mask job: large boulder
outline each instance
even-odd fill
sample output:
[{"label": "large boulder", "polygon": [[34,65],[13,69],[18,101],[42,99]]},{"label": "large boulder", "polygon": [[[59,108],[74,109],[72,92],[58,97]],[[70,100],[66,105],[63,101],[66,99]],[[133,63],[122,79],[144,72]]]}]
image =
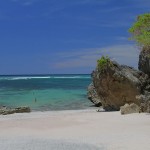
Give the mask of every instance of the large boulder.
[{"label": "large boulder", "polygon": [[141,102],[141,100],[136,98],[137,95],[145,94],[146,90],[145,87],[148,87],[150,81],[149,80],[148,75],[140,71],[138,71],[128,66],[122,65],[120,65],[116,62],[110,60],[106,66],[102,68],[101,67],[97,67],[95,71],[94,70],[92,74],[93,84],[94,86],[98,96],[99,97],[103,107],[106,111],[109,111],[120,110],[120,107],[125,105],[127,103],[129,104],[134,103],[139,106],[140,106]]},{"label": "large boulder", "polygon": [[127,114],[135,113],[139,113],[140,111],[140,107],[137,105],[133,103],[131,104],[125,104],[125,105],[120,107],[120,111],[122,115]]},{"label": "large boulder", "polygon": [[147,48],[143,48],[143,49],[140,53],[139,58],[138,69],[147,74],[150,76],[150,47],[149,49]]},{"label": "large boulder", "polygon": [[87,96],[88,94],[88,99],[92,102],[93,102],[96,107],[102,106],[102,104],[99,96],[98,95],[94,86],[92,82],[88,87],[88,91]]}]

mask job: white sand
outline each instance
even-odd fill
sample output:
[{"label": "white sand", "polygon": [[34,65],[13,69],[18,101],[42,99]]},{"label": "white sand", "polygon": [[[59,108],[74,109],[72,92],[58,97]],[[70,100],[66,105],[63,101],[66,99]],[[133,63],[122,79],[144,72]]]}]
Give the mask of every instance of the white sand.
[{"label": "white sand", "polygon": [[77,110],[75,111],[69,111],[47,112],[35,112],[27,114],[16,114],[4,116],[0,116],[0,150],[104,150],[150,150],[150,114],[139,114],[121,115],[120,112],[97,112],[94,110]]}]

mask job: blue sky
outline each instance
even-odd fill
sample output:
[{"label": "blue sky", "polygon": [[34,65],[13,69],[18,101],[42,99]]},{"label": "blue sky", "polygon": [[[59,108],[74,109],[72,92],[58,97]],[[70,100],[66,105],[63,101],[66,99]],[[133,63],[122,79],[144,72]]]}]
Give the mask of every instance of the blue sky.
[{"label": "blue sky", "polygon": [[150,12],[150,0],[1,0],[0,3],[0,74],[25,74],[70,73],[91,73],[95,68],[97,59],[101,57],[101,55],[107,55],[122,64],[130,65],[134,67],[137,67],[139,51],[134,42],[128,40],[129,36],[128,29],[135,20],[137,15]]}]

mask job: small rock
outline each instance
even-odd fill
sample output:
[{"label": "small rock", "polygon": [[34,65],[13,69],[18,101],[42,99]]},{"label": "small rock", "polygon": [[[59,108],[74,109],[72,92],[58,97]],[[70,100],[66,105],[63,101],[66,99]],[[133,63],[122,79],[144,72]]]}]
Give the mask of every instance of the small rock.
[{"label": "small rock", "polygon": [[137,104],[131,103],[133,104],[125,104],[125,105],[120,107],[121,114],[124,115],[125,114],[138,113],[140,112],[140,108]]}]

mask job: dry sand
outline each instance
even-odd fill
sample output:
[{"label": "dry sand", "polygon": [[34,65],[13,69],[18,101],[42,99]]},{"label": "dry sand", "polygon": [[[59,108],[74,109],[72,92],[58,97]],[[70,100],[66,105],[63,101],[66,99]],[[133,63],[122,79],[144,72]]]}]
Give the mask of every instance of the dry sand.
[{"label": "dry sand", "polygon": [[0,116],[0,150],[150,150],[150,114],[139,114],[121,115],[120,112],[97,112],[94,110],[76,110],[73,111],[35,112],[27,114],[16,114],[5,116]]}]

